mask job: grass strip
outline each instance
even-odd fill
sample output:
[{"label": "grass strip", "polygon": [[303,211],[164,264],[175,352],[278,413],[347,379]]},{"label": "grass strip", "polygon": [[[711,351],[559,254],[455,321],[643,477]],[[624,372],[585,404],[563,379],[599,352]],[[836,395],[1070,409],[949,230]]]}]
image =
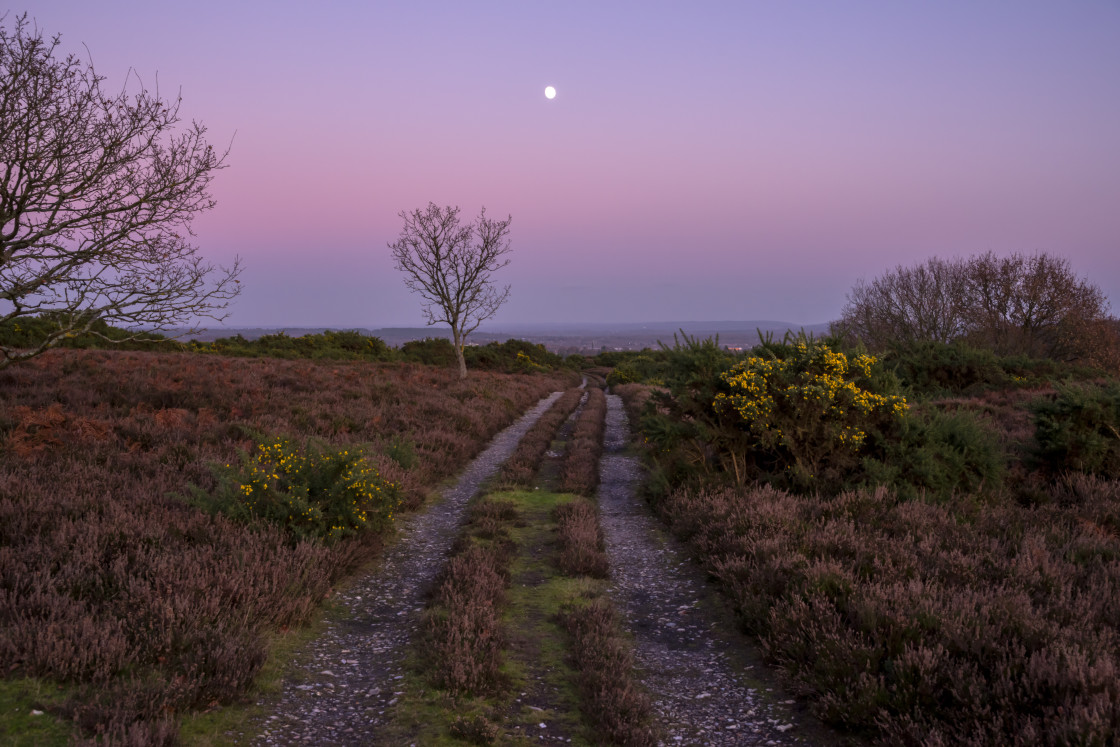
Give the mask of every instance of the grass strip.
[{"label": "grass strip", "polygon": [[[539,743],[541,736],[578,746],[601,743],[581,713],[576,673],[569,664],[568,638],[559,622],[559,612],[571,604],[601,594],[604,582],[583,577],[575,578],[559,574],[555,563],[557,527],[552,518],[557,506],[571,500],[571,496],[536,490],[503,492],[478,501],[458,545],[479,547],[496,542],[517,549],[507,570],[510,583],[503,591],[503,604],[498,608],[501,639],[505,642],[497,675],[488,687],[466,688],[449,687],[448,676],[436,672],[466,668],[437,663],[436,645],[426,632],[416,646],[384,742],[435,745]],[[492,503],[516,506],[516,518],[504,512],[499,516],[485,506]],[[465,631],[464,639],[481,634],[478,628]],[[428,615],[438,609],[434,601]]]},{"label": "grass strip", "polygon": [[602,443],[606,410],[606,398],[603,389],[592,388],[578,420],[575,425],[561,472],[561,491],[590,496],[598,486],[599,476],[599,460],[602,453]]},{"label": "grass strip", "polygon": [[435,595],[422,623],[423,663],[430,684],[455,696],[471,696],[499,692],[507,682],[501,673],[502,651],[507,639],[500,617],[509,578],[509,565],[517,548],[503,525],[517,517],[517,511],[511,502],[484,498],[472,506],[466,532],[457,542],[446,568],[437,582]]},{"label": "grass strip", "polygon": [[586,500],[575,500],[557,507],[553,513],[557,524],[560,548],[557,563],[562,571],[571,576],[585,575],[598,579],[606,579],[609,573],[609,560],[605,551],[605,540],[600,526],[598,511],[596,505]]},{"label": "grass strip", "polygon": [[621,635],[618,617],[608,597],[600,595],[586,603],[572,605],[560,613],[560,621],[571,637],[572,658],[578,671],[578,678],[585,714],[594,722],[601,737],[611,744],[641,747],[658,743],[652,723],[652,707],[647,694],[639,686],[634,675],[634,663],[630,643]]},{"label": "grass strip", "polygon": [[543,459],[557,432],[579,404],[584,394],[583,390],[574,388],[566,391],[538,420],[522,439],[514,453],[503,466],[498,478],[498,483],[509,486],[524,487],[531,485]]}]

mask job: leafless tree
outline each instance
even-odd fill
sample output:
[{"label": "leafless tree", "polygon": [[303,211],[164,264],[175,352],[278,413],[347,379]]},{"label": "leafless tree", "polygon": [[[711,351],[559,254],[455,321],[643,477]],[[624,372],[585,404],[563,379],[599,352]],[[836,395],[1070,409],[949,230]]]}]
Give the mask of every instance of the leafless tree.
[{"label": "leafless tree", "polygon": [[916,267],[897,267],[868,283],[860,279],[850,293],[836,330],[862,340],[873,349],[882,349],[892,342],[912,343],[923,340],[949,342],[966,332],[968,322],[963,271],[963,263],[959,260],[943,260],[935,257]]},{"label": "leafless tree", "polygon": [[1042,253],[1028,256],[1017,253],[1001,258],[990,252],[970,259],[966,269],[969,308],[973,319],[970,339],[1003,354],[1020,354],[1070,360],[1082,357],[1078,338],[1084,343],[1083,329],[1094,326],[1109,316],[1107,300],[1099,288],[1076,276],[1067,259]]},{"label": "leafless tree", "polygon": [[906,344],[921,341],[949,342],[962,339],[1005,355],[1019,354],[1113,366],[1120,355],[1120,343],[1108,311],[1108,301],[1098,287],[1076,276],[1067,260],[1044,253],[999,257],[991,252],[964,260],[946,261],[934,258],[917,267],[897,267],[870,282],[860,280],[848,295],[848,301],[833,331],[861,340],[878,351],[895,342]]},{"label": "leafless tree", "polygon": [[397,241],[389,244],[396,268],[405,274],[406,287],[421,296],[427,324],[446,323],[451,327],[461,378],[465,378],[467,373],[463,349],[467,336],[485,320],[491,318],[509,297],[509,285],[500,288],[493,284],[492,273],[508,265],[510,216],[505,221],[488,219],[483,208],[477,220],[465,226],[460,224],[458,207],[441,207],[430,202],[427,208],[399,213],[405,224]]},{"label": "leafless tree", "polygon": [[103,76],[77,57],[56,58],[60,37],[46,39],[28,24],[26,13],[9,29],[0,15],[0,329],[29,316],[51,320],[42,335],[22,349],[0,346],[0,369],[44,352],[69,336],[94,333],[97,320],[132,330],[164,331],[193,325],[201,318],[222,319],[229,303],[238,293],[239,261],[230,268],[217,268],[204,261],[190,242],[192,218],[215,205],[208,189],[215,172],[224,167],[225,154],[219,154],[204,140],[205,128],[197,122],[178,130],[180,98],[170,102],[140,86],[139,92],[105,93]]}]

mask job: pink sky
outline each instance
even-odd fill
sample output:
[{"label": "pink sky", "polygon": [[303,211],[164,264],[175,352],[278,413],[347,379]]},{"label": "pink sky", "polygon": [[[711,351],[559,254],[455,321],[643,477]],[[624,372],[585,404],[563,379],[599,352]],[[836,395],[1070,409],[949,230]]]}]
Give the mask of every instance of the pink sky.
[{"label": "pink sky", "polygon": [[[981,252],[1045,251],[1064,256],[1120,306],[1120,5],[1114,2],[644,2],[362,3],[230,2],[159,3],[116,0],[33,0],[9,15],[27,10],[44,32],[62,34],[62,49],[90,54],[97,70],[119,86],[130,67],[167,96],[182,90],[184,116],[205,122],[213,145],[232,145],[227,169],[214,181],[218,207],[195,222],[202,253],[218,262],[244,258],[243,290],[228,325],[382,326],[419,325],[419,301],[407,292],[385,245],[400,233],[399,211],[436,203],[459,205],[468,219],[484,204],[491,216],[512,215],[513,263],[498,276],[514,290],[495,322],[775,319],[808,324],[836,318],[852,285],[896,265]],[[545,100],[544,86],[556,86],[556,100]]]}]

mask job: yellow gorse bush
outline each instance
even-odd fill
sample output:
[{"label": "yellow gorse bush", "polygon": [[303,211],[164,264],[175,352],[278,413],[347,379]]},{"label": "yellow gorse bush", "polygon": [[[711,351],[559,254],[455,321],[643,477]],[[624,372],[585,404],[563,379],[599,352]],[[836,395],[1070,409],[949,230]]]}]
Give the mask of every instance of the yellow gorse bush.
[{"label": "yellow gorse bush", "polygon": [[758,445],[775,453],[775,459],[801,483],[813,483],[821,467],[836,461],[833,457],[839,453],[855,454],[863,446],[869,431],[889,419],[904,417],[909,407],[904,397],[877,393],[870,388],[877,358],[863,354],[848,357],[820,342],[800,340],[790,346],[785,357],[748,357],[720,375],[729,391],[717,393],[712,404],[717,412],[732,415],[743,429],[757,439]]},{"label": "yellow gorse bush", "polygon": [[362,449],[353,447],[337,450],[307,446],[302,450],[288,440],[277,439],[260,445],[241,468],[236,492],[246,513],[284,526],[298,537],[313,536],[332,541],[366,529],[381,529],[389,523],[401,502],[399,486],[382,478],[378,469],[366,459]]}]

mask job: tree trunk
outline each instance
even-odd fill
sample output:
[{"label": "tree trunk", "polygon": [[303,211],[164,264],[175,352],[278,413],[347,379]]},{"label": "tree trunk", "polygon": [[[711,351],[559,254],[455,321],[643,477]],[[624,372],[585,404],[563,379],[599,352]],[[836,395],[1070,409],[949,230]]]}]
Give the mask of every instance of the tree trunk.
[{"label": "tree trunk", "polygon": [[459,330],[453,328],[454,344],[457,359],[459,368],[459,378],[464,380],[467,376],[467,371],[463,349],[464,345],[464,340]]}]

